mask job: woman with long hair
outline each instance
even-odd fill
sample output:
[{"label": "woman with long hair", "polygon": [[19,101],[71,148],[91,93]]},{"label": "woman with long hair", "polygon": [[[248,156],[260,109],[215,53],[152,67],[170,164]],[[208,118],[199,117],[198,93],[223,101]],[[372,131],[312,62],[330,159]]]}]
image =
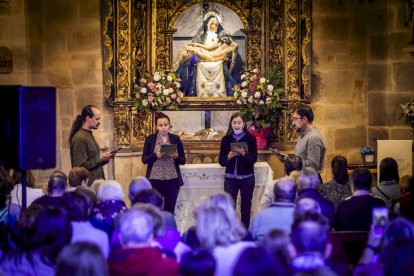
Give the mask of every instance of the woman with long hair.
[{"label": "woman with long hair", "polygon": [[240,232],[237,230],[239,222],[231,219],[223,208],[219,206],[212,205],[207,202],[201,204],[197,207],[195,212],[196,216],[196,233],[201,243],[201,247],[209,250],[212,252],[216,262],[216,270],[215,275],[231,275],[238,258],[245,248],[257,246],[253,241],[241,241]]},{"label": "woman with long hair", "polygon": [[401,192],[398,184],[400,179],[398,169],[398,165],[395,159],[389,157],[382,159],[380,165],[379,184],[371,189],[372,194],[379,197],[383,199],[387,205],[388,208],[392,208],[394,204],[398,201],[401,196]]},{"label": "woman with long hair", "polygon": [[[237,196],[240,190],[241,200],[241,220],[245,227],[248,228],[250,221],[250,217],[253,193],[255,185],[254,166],[257,160],[257,149],[256,138],[247,131],[246,124],[240,112],[236,112],[231,116],[227,133],[222,139],[221,144],[219,158],[219,162],[221,166],[226,167],[225,172],[224,191],[230,194],[235,203],[237,200]],[[237,142],[238,144],[233,144]]]},{"label": "woman with long hair", "polygon": [[331,166],[331,171],[334,177],[329,181],[323,184],[319,185],[317,189],[322,196],[331,201],[337,206],[338,204],[346,198],[352,195],[352,192],[349,180],[348,167],[347,169],[348,164],[347,159],[343,156],[336,156],[332,159]]},{"label": "woman with long hair", "polygon": [[[11,192],[11,203],[22,207],[23,203],[22,194],[23,185],[22,184],[23,176],[23,172],[13,168],[12,178],[14,183],[13,188]],[[35,188],[35,178],[31,170],[25,172],[27,181],[26,192],[26,206],[30,206],[35,199],[42,197],[44,194],[41,188]]]}]

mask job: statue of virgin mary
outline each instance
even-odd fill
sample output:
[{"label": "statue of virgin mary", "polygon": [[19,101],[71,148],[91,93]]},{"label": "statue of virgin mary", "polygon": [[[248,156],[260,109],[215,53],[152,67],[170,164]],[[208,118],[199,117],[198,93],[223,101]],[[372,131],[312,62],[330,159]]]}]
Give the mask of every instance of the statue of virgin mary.
[{"label": "statue of virgin mary", "polygon": [[[220,97],[231,96],[234,85],[241,82],[240,77],[243,66],[243,62],[237,51],[232,51],[225,60],[215,61],[200,61],[199,56],[193,55],[188,59],[181,61],[180,64],[176,64],[178,67],[176,71],[181,79],[181,85],[185,96],[210,97]],[[196,33],[191,42],[201,44],[208,46],[219,45],[219,38],[224,35],[228,35],[224,30],[221,24],[221,18],[216,12],[208,12],[204,17],[203,24]]]}]

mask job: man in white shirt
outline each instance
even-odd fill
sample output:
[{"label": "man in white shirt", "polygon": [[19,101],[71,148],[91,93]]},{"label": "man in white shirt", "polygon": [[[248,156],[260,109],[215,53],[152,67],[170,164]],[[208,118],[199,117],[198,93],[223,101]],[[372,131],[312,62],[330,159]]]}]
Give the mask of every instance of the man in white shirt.
[{"label": "man in white shirt", "polygon": [[268,207],[260,211],[253,217],[249,227],[249,230],[252,235],[254,240],[260,240],[271,230],[276,228],[285,231],[286,233],[290,233],[290,229],[293,222],[293,213],[295,206],[294,202],[296,197],[296,188],[294,180],[288,177],[283,177],[275,183],[274,190],[275,202]]}]

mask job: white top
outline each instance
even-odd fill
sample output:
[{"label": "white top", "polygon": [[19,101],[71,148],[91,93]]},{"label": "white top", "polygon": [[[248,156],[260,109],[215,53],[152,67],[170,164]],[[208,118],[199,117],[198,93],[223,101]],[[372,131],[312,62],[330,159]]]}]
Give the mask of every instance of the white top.
[{"label": "white top", "polygon": [[209,46],[215,45],[218,44],[218,36],[216,32],[211,31],[207,31],[206,37],[205,38],[204,45]]},{"label": "white top", "polygon": [[103,231],[92,226],[91,222],[85,221],[74,221],[71,223],[73,232],[71,242],[72,244],[76,242],[88,242],[92,243],[96,245],[100,248],[103,255],[106,260],[109,255],[109,239],[107,234]]},{"label": "white top", "polygon": [[233,270],[242,252],[247,248],[252,247],[256,247],[256,244],[253,242],[242,241],[235,243],[228,246],[218,246],[214,248],[213,253],[216,263],[215,276],[227,276],[233,274]]},{"label": "white top", "polygon": [[[44,194],[42,190],[43,189],[31,188],[27,186],[26,193],[27,197],[27,203],[26,205],[27,207],[31,205],[33,201],[40,197],[44,195]],[[22,184],[19,183],[14,186],[12,192],[11,190],[11,195],[12,203],[18,205],[22,208]]]}]

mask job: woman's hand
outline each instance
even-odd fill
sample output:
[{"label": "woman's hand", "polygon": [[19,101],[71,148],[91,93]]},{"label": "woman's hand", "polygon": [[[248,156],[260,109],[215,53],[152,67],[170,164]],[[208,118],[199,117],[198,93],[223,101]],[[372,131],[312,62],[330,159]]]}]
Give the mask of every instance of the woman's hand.
[{"label": "woman's hand", "polygon": [[236,156],[238,154],[236,152],[232,151],[230,151],[228,155],[228,160],[229,160]]},{"label": "woman's hand", "polygon": [[168,151],[168,156],[174,159],[177,159],[179,157],[178,152],[179,151],[170,151],[169,153]]},{"label": "woman's hand", "polygon": [[245,156],[246,153],[244,148],[240,147],[234,147],[233,150],[235,152],[242,156]]},{"label": "woman's hand", "polygon": [[161,150],[159,147],[156,151],[156,155],[158,159],[162,158],[163,155],[161,154]]}]

